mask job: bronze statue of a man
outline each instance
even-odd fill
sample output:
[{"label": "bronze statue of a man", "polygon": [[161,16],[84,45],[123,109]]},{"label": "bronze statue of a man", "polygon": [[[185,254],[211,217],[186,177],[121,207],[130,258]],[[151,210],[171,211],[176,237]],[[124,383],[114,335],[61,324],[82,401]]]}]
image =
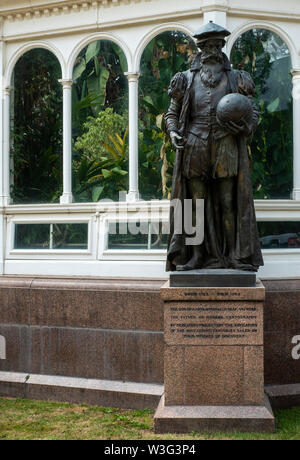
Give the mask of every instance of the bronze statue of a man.
[{"label": "bronze statue of a man", "polygon": [[[168,131],[172,142],[177,151],[173,175],[172,200],[179,199],[183,204],[185,199],[193,199],[193,222],[195,226],[196,199],[203,199],[205,208],[204,239],[203,244],[190,246],[185,243],[187,235],[175,233],[173,206],[170,213],[170,233],[167,260],[167,271],[181,271],[202,268],[208,269],[229,268],[256,271],[263,263],[255,216],[247,146],[247,138],[251,137],[257,125],[259,114],[254,102],[255,86],[248,72],[233,70],[227,57],[222,51],[226,38],[231,32],[211,22],[198,29],[194,36],[197,40],[197,45],[200,50],[188,71],[176,74],[171,81],[169,92],[171,103],[165,118]],[[241,117],[238,122],[230,120],[221,123],[217,116],[217,107],[222,98],[231,93],[238,93],[247,97],[246,103],[252,102],[250,117]]]}]

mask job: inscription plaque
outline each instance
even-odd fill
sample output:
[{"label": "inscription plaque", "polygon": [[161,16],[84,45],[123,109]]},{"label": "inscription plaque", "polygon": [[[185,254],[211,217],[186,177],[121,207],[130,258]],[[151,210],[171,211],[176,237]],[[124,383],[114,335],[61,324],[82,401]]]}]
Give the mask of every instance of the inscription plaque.
[{"label": "inscription plaque", "polygon": [[165,340],[168,345],[193,345],[259,345],[263,345],[263,310],[260,303],[248,305],[242,302],[212,302],[191,302],[184,304],[181,302],[172,302],[165,304]]}]

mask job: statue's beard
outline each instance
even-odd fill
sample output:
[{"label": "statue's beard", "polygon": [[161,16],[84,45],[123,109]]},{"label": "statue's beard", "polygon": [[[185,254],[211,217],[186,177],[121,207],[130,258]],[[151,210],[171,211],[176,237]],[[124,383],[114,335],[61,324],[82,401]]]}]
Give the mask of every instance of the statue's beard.
[{"label": "statue's beard", "polygon": [[220,82],[222,78],[223,74],[223,60],[222,56],[212,55],[201,56],[201,63],[200,74],[202,82],[207,86],[212,88],[217,86]]}]

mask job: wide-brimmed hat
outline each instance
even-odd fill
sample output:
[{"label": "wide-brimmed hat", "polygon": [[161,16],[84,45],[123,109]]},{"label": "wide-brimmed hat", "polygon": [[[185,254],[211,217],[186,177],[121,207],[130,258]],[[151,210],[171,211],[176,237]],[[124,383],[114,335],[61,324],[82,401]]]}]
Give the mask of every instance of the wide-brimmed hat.
[{"label": "wide-brimmed hat", "polygon": [[229,36],[231,34],[228,30],[217,24],[216,24],[212,21],[210,21],[210,22],[202,26],[197,30],[193,36],[193,37],[197,39],[197,42],[202,42],[207,40],[208,39],[220,39],[224,41],[225,41],[225,37]]}]

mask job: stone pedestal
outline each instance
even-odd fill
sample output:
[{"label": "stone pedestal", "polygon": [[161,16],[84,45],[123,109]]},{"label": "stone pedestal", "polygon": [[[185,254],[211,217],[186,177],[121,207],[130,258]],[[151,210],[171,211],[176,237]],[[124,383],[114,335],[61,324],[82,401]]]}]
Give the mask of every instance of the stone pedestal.
[{"label": "stone pedestal", "polygon": [[165,393],[155,414],[155,432],[220,431],[274,431],[274,416],[264,392],[263,308],[265,296],[265,289],[259,280],[255,287],[170,287],[169,282],[162,287],[161,294],[164,304],[165,369],[164,373]]}]

